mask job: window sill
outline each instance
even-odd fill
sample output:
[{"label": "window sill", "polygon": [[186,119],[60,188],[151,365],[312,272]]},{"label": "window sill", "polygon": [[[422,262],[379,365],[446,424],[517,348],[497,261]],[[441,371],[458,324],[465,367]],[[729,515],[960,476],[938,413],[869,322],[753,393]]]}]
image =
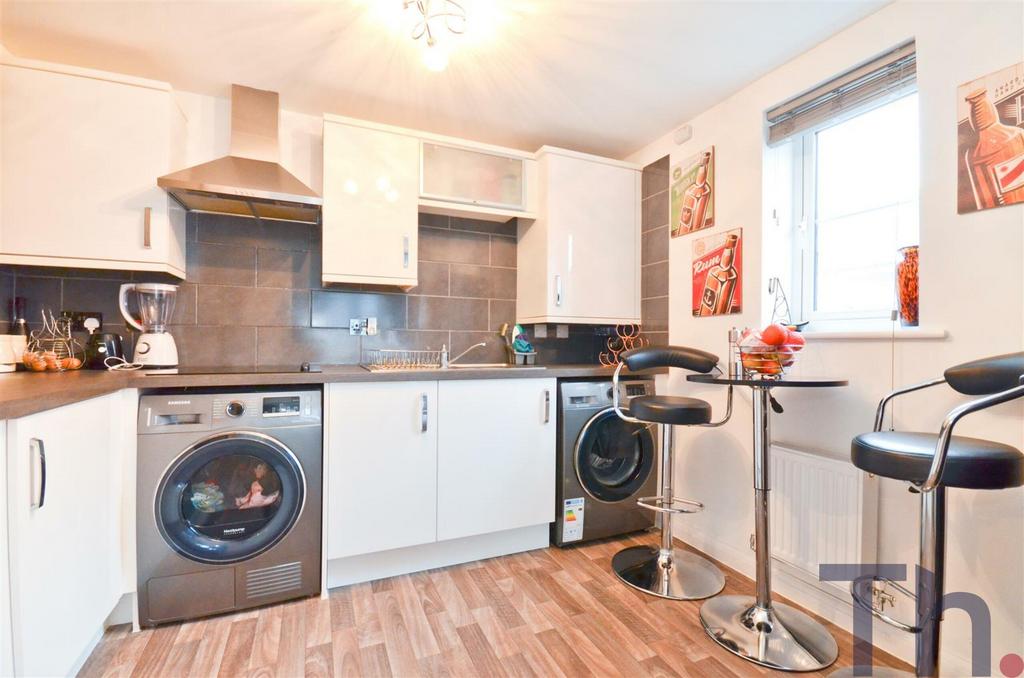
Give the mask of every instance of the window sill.
[{"label": "window sill", "polygon": [[868,341],[886,341],[890,340],[903,341],[930,340],[945,340],[948,336],[948,332],[943,329],[902,327],[897,329],[879,330],[813,330],[801,332],[804,337],[817,340]]}]

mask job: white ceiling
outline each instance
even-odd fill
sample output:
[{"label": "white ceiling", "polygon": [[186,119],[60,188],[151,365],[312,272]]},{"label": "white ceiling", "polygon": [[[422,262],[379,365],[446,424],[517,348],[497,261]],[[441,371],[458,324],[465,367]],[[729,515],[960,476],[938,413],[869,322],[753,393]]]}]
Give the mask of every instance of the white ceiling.
[{"label": "white ceiling", "polygon": [[330,112],[531,150],[545,143],[622,158],[769,71],[886,4],[887,0],[772,2],[614,0],[462,0],[470,16],[466,34],[450,39],[450,65],[441,74],[426,70],[400,0],[256,1],[165,1],[3,0],[0,40],[12,54],[169,81],[174,88],[226,97],[232,82],[279,91],[285,109],[315,114]]}]

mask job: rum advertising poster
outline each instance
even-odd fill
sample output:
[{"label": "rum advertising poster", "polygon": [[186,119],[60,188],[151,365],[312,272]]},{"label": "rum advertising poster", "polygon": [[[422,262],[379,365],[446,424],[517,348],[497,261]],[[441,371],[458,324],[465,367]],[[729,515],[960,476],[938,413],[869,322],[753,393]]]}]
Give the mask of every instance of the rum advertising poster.
[{"label": "rum advertising poster", "polygon": [[714,146],[705,150],[672,166],[670,175],[671,179],[670,221],[672,238],[713,226],[714,222],[715,193],[714,188]]},{"label": "rum advertising poster", "polygon": [[694,316],[708,316],[740,313],[742,309],[742,229],[740,228],[696,239],[693,244],[692,277],[692,310]]},{"label": "rum advertising poster", "polygon": [[957,193],[958,213],[966,213],[1024,202],[1024,62],[964,84],[958,88],[958,188]]}]

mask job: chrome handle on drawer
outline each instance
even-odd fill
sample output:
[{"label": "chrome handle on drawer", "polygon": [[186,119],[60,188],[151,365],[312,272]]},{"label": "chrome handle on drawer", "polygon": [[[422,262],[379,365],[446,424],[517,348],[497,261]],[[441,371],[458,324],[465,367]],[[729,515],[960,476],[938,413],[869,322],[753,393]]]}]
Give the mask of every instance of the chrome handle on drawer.
[{"label": "chrome handle on drawer", "polygon": [[403,267],[408,269],[410,261],[410,239],[407,235],[403,237]]},{"label": "chrome handle on drawer", "polygon": [[555,275],[555,306],[561,306],[562,302],[562,280],[560,275]]},{"label": "chrome handle on drawer", "polygon": [[421,433],[426,433],[428,429],[429,412],[428,407],[428,397],[426,393],[422,393],[421,396]]},{"label": "chrome handle on drawer", "polygon": [[144,210],[144,238],[143,247],[149,250],[152,246],[151,237],[151,218],[152,208],[147,206]]},{"label": "chrome handle on drawer", "polygon": [[[33,508],[40,509],[44,506],[46,494],[47,474],[45,448],[44,442],[41,439],[33,438],[29,440],[30,450],[30,461],[32,472],[30,475],[32,485],[30,505]],[[38,493],[36,489],[36,483],[34,459],[38,455],[40,472],[39,470]]]},{"label": "chrome handle on drawer", "polygon": [[543,423],[545,424],[549,423],[550,419],[550,390],[545,388],[544,393],[544,414]]}]

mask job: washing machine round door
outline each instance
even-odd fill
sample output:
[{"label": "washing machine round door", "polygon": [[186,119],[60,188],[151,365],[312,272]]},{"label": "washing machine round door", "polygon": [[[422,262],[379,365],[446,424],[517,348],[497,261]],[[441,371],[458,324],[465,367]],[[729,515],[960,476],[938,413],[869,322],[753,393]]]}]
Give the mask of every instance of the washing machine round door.
[{"label": "washing machine round door", "polygon": [[305,493],[305,478],[295,455],[282,443],[268,436],[250,432],[216,434],[195,444],[178,457],[166,473],[157,491],[155,511],[162,537],[182,556],[204,563],[230,563],[248,559],[270,548],[289,532],[302,511]]},{"label": "washing machine round door", "polygon": [[601,502],[612,503],[633,499],[652,473],[655,461],[655,446],[654,439],[646,425],[622,421],[610,407],[597,413],[582,429],[577,439],[574,456],[574,463],[578,480],[585,491],[593,498]]}]

